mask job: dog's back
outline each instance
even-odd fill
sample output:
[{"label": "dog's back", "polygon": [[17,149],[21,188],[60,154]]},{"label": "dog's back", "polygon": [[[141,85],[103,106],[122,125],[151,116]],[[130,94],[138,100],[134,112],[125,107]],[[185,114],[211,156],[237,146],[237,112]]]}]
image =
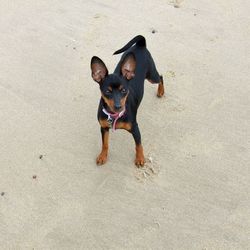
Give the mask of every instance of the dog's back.
[{"label": "dog's back", "polygon": [[135,77],[130,80],[129,88],[132,95],[136,100],[138,107],[143,97],[144,89],[144,80],[147,79],[151,82],[158,83],[160,82],[160,76],[157,70],[154,62],[152,57],[150,53],[146,47],[146,41],[144,37],[139,34],[130,41],[122,48],[113,53],[114,55],[119,54],[124,52],[120,61],[115,69],[114,73],[121,75],[121,64],[124,60],[123,59],[130,53],[134,55],[136,62],[136,66]]}]

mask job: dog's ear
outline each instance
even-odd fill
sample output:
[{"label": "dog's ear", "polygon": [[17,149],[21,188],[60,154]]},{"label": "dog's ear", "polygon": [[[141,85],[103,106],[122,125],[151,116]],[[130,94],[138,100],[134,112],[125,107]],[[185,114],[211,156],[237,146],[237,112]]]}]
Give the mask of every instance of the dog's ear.
[{"label": "dog's ear", "polygon": [[128,53],[124,58],[121,63],[121,72],[122,76],[128,80],[131,80],[135,75],[136,64],[136,60],[134,54],[132,53]]},{"label": "dog's ear", "polygon": [[108,74],[108,72],[107,68],[104,63],[101,59],[95,56],[91,58],[91,66],[92,76],[93,80],[100,84],[103,80]]}]

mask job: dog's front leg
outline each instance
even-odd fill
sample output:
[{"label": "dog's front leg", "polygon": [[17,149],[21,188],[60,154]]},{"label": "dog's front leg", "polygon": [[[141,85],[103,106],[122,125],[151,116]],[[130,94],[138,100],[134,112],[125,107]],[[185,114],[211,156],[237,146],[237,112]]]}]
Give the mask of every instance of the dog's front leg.
[{"label": "dog's front leg", "polygon": [[102,143],[102,150],[98,157],[97,156],[96,162],[98,165],[102,165],[106,163],[108,154],[108,148],[109,132],[109,128],[105,128],[101,127]]},{"label": "dog's front leg", "polygon": [[131,132],[135,141],[136,147],[136,153],[135,164],[137,167],[141,167],[144,166],[145,162],[145,156],[144,158],[143,148],[141,142],[141,137],[139,128],[137,123],[134,123]]}]

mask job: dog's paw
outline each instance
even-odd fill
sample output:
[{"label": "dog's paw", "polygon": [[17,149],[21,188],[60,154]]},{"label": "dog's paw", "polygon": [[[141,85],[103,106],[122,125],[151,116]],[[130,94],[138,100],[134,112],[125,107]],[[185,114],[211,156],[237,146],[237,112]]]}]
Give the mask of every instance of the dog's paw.
[{"label": "dog's paw", "polygon": [[136,145],[136,152],[135,165],[138,167],[143,167],[145,163],[145,159],[143,151],[143,148],[141,144],[137,144],[139,145]]},{"label": "dog's paw", "polygon": [[164,92],[164,86],[161,82],[158,86],[157,95],[160,99],[164,94],[165,90]]},{"label": "dog's paw", "polygon": [[136,156],[135,163],[136,166],[139,167],[143,167],[145,163],[145,159],[143,155],[139,155],[141,156]]},{"label": "dog's paw", "polygon": [[106,163],[107,159],[107,153],[103,152],[99,153],[101,154],[96,158],[96,164],[98,165],[102,165]]}]

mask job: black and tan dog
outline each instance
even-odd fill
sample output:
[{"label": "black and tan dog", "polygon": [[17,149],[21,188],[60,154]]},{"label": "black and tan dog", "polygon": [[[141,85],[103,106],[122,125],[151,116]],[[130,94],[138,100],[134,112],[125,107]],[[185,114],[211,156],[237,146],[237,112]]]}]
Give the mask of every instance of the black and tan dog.
[{"label": "black and tan dog", "polygon": [[146,47],[146,42],[143,36],[139,35],[134,38],[122,48],[114,53],[115,54],[124,53],[113,74],[109,74],[104,62],[99,57],[93,56],[91,62],[92,78],[99,83],[101,94],[101,98],[98,110],[98,120],[101,126],[102,142],[102,150],[96,160],[96,164],[103,164],[106,162],[108,153],[108,147],[109,129],[124,129],[130,132],[133,136],[136,146],[136,153],[135,164],[138,166],[144,166],[145,160],[143,150],[141,143],[141,137],[136,117],[137,115],[137,110],[143,97],[144,89],[144,80],[146,79],[153,83],[158,84],[157,96],[161,98],[164,94],[163,78],[158,73],[150,53]]}]

